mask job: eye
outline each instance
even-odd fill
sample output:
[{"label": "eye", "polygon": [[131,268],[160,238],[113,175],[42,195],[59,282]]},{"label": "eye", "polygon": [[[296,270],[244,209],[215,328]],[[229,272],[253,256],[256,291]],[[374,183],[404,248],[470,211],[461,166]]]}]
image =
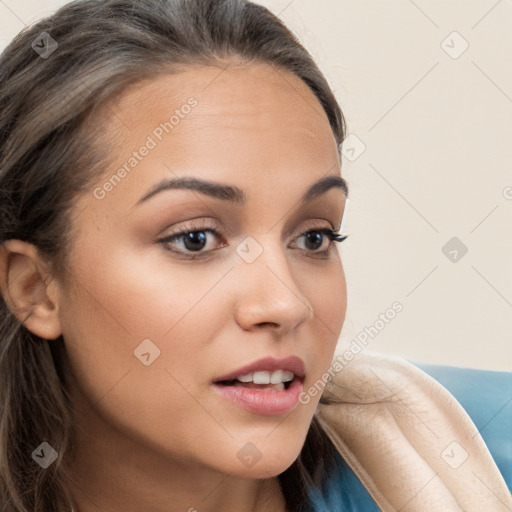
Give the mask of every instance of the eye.
[{"label": "eye", "polygon": [[[194,226],[186,226],[180,231],[160,239],[156,242],[163,245],[167,250],[190,259],[195,259],[208,256],[216,250],[215,238],[222,239],[221,234],[210,225]],[[304,237],[304,245],[299,244],[299,249],[303,250],[307,253],[317,257],[328,257],[330,251],[334,248],[335,244],[341,242],[347,238],[347,236],[341,235],[330,228],[320,227],[321,228],[309,229],[297,237],[296,240],[300,240]],[[290,245],[297,248],[297,242],[295,241]],[[228,244],[224,244],[217,248],[225,247]]]},{"label": "eye", "polygon": [[[172,236],[169,240],[170,241],[178,240],[183,242],[182,248],[183,246],[186,251],[195,252],[199,252],[203,250],[207,245],[208,239],[207,234],[212,234],[219,238],[219,234],[215,230],[207,229],[202,229],[198,230],[190,231],[180,233]],[[211,252],[212,248],[211,250],[202,251],[204,252]]]},{"label": "eye", "polygon": [[[337,243],[341,242],[346,239],[348,235],[343,235],[329,228],[319,228],[317,229],[310,229],[299,236],[298,240],[304,237],[304,251],[312,253],[324,257],[328,256],[331,249],[333,249]],[[318,250],[323,247],[325,250]]]}]

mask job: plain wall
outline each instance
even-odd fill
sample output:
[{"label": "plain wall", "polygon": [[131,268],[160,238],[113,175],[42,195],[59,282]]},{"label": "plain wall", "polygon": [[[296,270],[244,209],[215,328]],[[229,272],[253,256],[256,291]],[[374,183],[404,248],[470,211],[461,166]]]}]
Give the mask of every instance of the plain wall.
[{"label": "plain wall", "polygon": [[[270,8],[296,33],[315,58],[333,88],[347,119],[349,137],[345,145],[342,172],[350,186],[350,199],[343,228],[350,235],[340,247],[348,284],[348,310],[337,352],[367,349],[391,353],[420,362],[512,371],[512,165],[510,157],[512,134],[512,5],[511,1],[357,0],[276,0],[258,2]],[[23,27],[67,2],[42,0],[1,0],[0,5],[0,50]],[[392,304],[404,308],[398,313],[391,309]]]}]

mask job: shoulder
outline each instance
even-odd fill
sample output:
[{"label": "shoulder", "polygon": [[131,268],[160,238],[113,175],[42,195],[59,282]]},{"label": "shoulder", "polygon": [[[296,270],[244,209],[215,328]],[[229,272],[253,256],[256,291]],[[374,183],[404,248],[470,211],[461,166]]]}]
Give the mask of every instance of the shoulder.
[{"label": "shoulder", "polygon": [[452,395],[440,384],[424,372],[403,359],[365,351],[337,371],[334,363],[332,377],[325,386],[323,397],[330,403],[319,403],[316,414],[320,424],[340,453],[383,511],[432,511],[512,510],[512,501],[505,482],[472,420]]}]

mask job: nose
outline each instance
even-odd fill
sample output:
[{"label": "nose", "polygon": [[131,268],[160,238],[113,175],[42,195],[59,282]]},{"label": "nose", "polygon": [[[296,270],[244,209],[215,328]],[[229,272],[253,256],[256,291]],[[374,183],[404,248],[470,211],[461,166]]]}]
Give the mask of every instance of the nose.
[{"label": "nose", "polygon": [[244,330],[253,331],[264,328],[271,327],[282,335],[298,326],[312,317],[313,309],[308,299],[302,291],[292,271],[279,241],[273,241],[271,235],[258,237],[257,244],[254,240],[249,246],[249,251],[256,251],[260,254],[252,261],[243,254],[236,263],[236,269],[234,277],[237,281],[237,296],[235,316],[237,322]]}]

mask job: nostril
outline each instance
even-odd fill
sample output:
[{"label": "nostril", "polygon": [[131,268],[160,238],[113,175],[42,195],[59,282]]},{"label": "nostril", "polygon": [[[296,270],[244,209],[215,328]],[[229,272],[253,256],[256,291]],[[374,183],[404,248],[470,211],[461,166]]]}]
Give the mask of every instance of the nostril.
[{"label": "nostril", "polygon": [[269,326],[272,327],[278,327],[280,326],[276,323],[272,322],[262,322],[258,324],[258,326],[263,327]]}]

